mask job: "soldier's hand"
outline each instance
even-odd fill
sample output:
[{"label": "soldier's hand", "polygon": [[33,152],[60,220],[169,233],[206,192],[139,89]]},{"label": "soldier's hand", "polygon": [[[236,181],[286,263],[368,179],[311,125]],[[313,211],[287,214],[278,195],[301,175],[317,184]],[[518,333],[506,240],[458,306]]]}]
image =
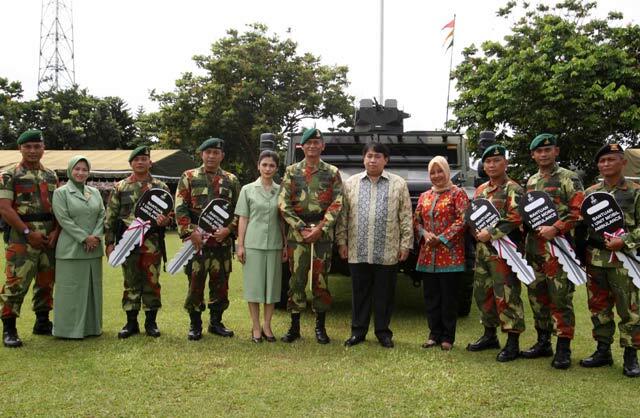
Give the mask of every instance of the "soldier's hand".
[{"label": "soldier's hand", "polygon": [[160,213],[156,219],[156,223],[161,227],[165,227],[169,225],[171,221],[171,218]]},{"label": "soldier's hand", "polygon": [[624,242],[621,238],[617,237],[612,237],[614,238],[605,238],[605,245],[608,250],[613,251],[619,251],[625,246]]},{"label": "soldier's hand", "polygon": [[237,245],[236,252],[237,257],[241,264],[244,264],[246,260],[246,258],[245,249],[243,245]]},{"label": "soldier's hand", "polygon": [[306,243],[313,243],[317,241],[321,238],[322,234],[322,230],[320,226],[316,226],[312,228],[306,228],[302,230],[303,241]]},{"label": "soldier's hand", "polygon": [[48,239],[46,235],[40,232],[33,231],[32,230],[27,237],[27,242],[28,240],[29,245],[36,249],[44,249],[45,247],[48,243]]},{"label": "soldier's hand", "polygon": [[487,242],[491,240],[491,236],[487,229],[483,229],[477,233],[476,238],[479,241],[483,242]]},{"label": "soldier's hand", "polygon": [[407,249],[403,250],[400,250],[398,253],[398,261],[401,262],[405,261],[408,258],[409,254],[409,250]]},{"label": "soldier's hand", "polygon": [[344,245],[340,245],[338,248],[339,254],[342,259],[347,259],[348,257],[348,246]]},{"label": "soldier's hand", "polygon": [[225,227],[224,227],[217,229],[213,234],[214,239],[219,243],[224,241],[230,233],[230,232],[229,228]]},{"label": "soldier's hand", "polygon": [[111,244],[107,246],[105,252],[106,250],[106,255],[108,258],[114,249],[114,244]]},{"label": "soldier's hand", "polygon": [[202,235],[196,230],[194,231],[193,231],[190,237],[190,239],[197,253],[201,250],[203,243],[202,239]]},{"label": "soldier's hand", "polygon": [[556,237],[558,230],[553,226],[540,226],[538,229],[538,235],[542,238],[548,241],[554,240],[552,239]]}]

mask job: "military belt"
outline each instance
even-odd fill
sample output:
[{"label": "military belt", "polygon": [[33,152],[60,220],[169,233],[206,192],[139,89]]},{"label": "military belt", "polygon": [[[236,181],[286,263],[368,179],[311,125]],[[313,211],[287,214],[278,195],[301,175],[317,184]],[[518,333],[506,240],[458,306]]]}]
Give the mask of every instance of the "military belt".
[{"label": "military belt", "polygon": [[19,215],[20,219],[24,222],[40,222],[53,221],[54,217],[52,213],[37,213],[35,214],[31,214]]},{"label": "military belt", "polygon": [[318,215],[300,216],[301,221],[302,220],[305,224],[317,223],[324,219],[324,214],[316,214]]}]

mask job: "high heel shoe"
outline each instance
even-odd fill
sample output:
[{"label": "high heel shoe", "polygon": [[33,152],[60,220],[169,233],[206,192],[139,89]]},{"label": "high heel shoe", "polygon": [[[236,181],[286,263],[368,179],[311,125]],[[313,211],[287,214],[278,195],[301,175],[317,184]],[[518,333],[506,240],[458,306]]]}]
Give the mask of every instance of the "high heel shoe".
[{"label": "high heel shoe", "polygon": [[251,341],[254,343],[262,343],[263,340],[262,337],[263,336],[255,337],[252,330],[251,335]]},{"label": "high heel shoe", "polygon": [[272,335],[273,336],[267,336],[264,331],[265,330],[261,330],[261,334],[262,338],[266,340],[267,342],[272,343],[276,342],[277,341],[276,337]]}]

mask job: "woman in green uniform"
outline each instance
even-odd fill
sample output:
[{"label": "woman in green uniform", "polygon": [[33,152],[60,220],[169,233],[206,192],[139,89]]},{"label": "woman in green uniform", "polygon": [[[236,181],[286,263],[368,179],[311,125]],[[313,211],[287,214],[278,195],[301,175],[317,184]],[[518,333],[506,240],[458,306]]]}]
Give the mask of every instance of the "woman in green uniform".
[{"label": "woman in green uniform", "polygon": [[90,164],[87,158],[82,156],[76,156],[70,160],[67,171],[69,181],[65,185],[54,192],[52,205],[55,216],[62,229],[56,248],[56,264],[54,308],[53,335],[57,337],[79,339],[89,336],[99,336],[102,332],[102,257],[104,252],[103,245],[103,224],[105,209],[100,193],[96,188],[86,185],[90,169]]}]

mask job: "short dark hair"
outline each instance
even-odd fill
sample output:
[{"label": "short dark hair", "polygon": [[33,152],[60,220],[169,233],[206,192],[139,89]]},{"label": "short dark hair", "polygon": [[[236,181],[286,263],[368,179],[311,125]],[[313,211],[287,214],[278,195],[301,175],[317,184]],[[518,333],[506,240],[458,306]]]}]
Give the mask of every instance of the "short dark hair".
[{"label": "short dark hair", "polygon": [[272,158],[275,163],[277,167],[279,164],[279,157],[277,153],[271,150],[264,150],[259,154],[258,163],[259,165],[263,159],[268,158]]},{"label": "short dark hair", "polygon": [[366,143],[363,149],[362,154],[363,157],[370,151],[383,154],[385,158],[389,158],[390,154],[390,152],[389,147],[382,143],[376,142],[370,142]]}]

